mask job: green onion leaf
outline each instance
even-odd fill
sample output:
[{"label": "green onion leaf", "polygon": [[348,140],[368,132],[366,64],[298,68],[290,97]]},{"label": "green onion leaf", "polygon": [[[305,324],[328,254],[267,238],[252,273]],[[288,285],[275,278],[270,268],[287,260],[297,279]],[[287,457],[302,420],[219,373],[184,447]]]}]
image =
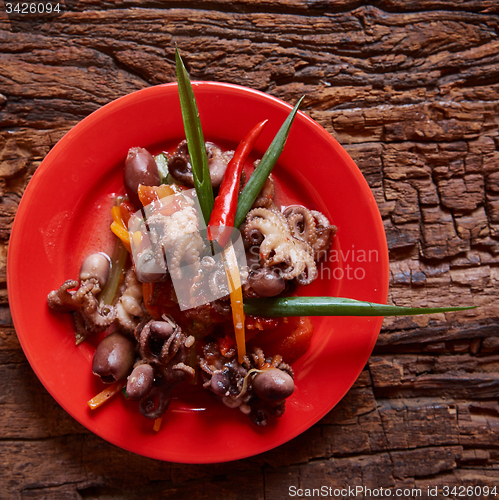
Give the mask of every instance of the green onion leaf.
[{"label": "green onion leaf", "polygon": [[204,219],[206,224],[208,224],[213,206],[214,202],[214,197],[209,168],[204,138],[196,102],[189,76],[179,53],[178,48],[176,48],[175,53],[178,89],[183,120],[188,149],[193,172],[194,184]]},{"label": "green onion leaf", "polygon": [[238,199],[238,204],[234,224],[237,229],[241,225],[277,161],[284,148],[289,133],[296,114],[304,98],[303,95],[286,119],[267,150],[255,170],[250,177]]},{"label": "green onion leaf", "polygon": [[473,309],[477,306],[461,307],[414,308],[374,303],[345,298],[329,297],[281,297],[277,298],[244,299],[244,310],[246,314],[267,317],[310,316],[399,316],[440,313]]}]

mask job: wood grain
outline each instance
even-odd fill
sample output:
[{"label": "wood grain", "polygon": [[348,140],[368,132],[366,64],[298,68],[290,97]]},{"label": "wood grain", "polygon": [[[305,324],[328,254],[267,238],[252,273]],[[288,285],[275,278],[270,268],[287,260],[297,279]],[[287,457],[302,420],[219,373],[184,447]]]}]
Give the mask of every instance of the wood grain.
[{"label": "wood grain", "polygon": [[[5,3],[0,2],[0,320],[0,428],[2,499],[90,499],[177,498],[289,499],[289,487],[308,488],[359,486],[367,488],[421,488],[423,498],[430,498],[428,488],[461,485],[499,487],[499,296],[499,8],[494,0],[374,1],[370,6],[358,1],[294,0],[133,1],[113,2],[65,0],[63,12],[49,16],[6,15]],[[272,452],[237,462],[204,466],[163,463],[129,454],[89,433],[62,410],[36,379],[20,348],[10,316],[6,288],[6,258],[10,231],[19,201],[29,179],[49,150],[74,124],[105,103],[138,89],[175,80],[173,50],[177,44],[194,79],[232,82],[264,91],[293,104],[305,93],[304,111],[342,143],[365,175],[382,213],[390,252],[390,304],[420,306],[444,305],[451,296],[453,305],[478,305],[476,310],[423,317],[385,319],[376,347],[358,381],[336,408],[309,431]]]}]

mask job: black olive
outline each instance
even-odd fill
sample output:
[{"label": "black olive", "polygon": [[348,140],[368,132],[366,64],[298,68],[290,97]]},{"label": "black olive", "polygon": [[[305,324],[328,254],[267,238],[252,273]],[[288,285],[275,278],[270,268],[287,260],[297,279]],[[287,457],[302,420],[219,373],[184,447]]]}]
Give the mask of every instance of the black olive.
[{"label": "black olive", "polygon": [[253,381],[253,388],[255,392],[261,399],[274,402],[282,400],[290,396],[294,391],[294,382],[292,377],[287,373],[276,368],[271,368],[256,375]]},{"label": "black olive", "polygon": [[137,191],[139,184],[150,186],[158,186],[160,182],[159,172],[155,161],[153,157],[146,149],[138,147],[134,147],[129,150],[125,161],[124,184],[130,201],[137,207],[141,206]]},{"label": "black olive", "polygon": [[99,344],[94,354],[92,368],[93,373],[101,378],[104,383],[112,383],[125,378],[130,372],[134,363],[135,357],[134,344],[130,339],[119,333],[115,332],[104,338]]}]

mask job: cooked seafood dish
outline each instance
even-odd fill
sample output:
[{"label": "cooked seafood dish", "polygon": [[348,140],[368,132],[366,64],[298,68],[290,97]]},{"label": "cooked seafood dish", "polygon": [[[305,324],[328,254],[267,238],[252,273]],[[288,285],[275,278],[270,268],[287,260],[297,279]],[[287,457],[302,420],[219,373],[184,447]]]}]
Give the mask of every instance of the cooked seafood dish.
[{"label": "cooked seafood dish", "polygon": [[[120,391],[129,399],[139,401],[140,413],[154,421],[156,430],[178,386],[194,384],[234,411],[239,410],[258,426],[265,426],[271,418],[283,416],[286,400],[295,390],[293,363],[306,352],[313,334],[313,322],[306,316],[271,318],[243,314],[243,300],[250,298],[287,296],[318,278],[318,268],[325,259],[337,230],[323,213],[300,205],[282,206],[278,201],[278,187],[272,174],[268,176],[239,226],[234,221],[234,208],[227,203],[230,182],[236,200],[258,160],[251,162],[247,153],[241,157],[238,151],[225,151],[212,142],[205,143],[211,181],[216,198],[211,220],[206,221],[197,199],[193,171],[185,139],[171,150],[154,155],[140,147],[130,148],[124,166],[124,196],[118,197],[112,209],[111,229],[116,236],[115,254],[93,253],[83,261],[78,278],[73,276],[47,295],[48,305],[53,311],[69,313],[73,316],[76,344],[83,342],[90,336],[102,337],[93,357],[92,371],[108,388],[88,403],[92,409]],[[242,165],[237,174],[233,174],[234,162]]]}]

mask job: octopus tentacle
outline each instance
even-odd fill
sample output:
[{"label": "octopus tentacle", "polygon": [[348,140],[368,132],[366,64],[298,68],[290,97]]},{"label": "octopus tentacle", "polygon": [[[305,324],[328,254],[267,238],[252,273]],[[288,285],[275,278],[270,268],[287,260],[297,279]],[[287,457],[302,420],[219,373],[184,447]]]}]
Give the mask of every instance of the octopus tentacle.
[{"label": "octopus tentacle", "polygon": [[316,231],[316,224],[315,219],[311,211],[304,207],[299,205],[293,205],[286,208],[283,214],[287,217],[291,233],[293,237],[301,241],[303,241],[313,246],[315,243],[317,238]]},{"label": "octopus tentacle", "polygon": [[266,208],[262,207],[258,207],[251,210],[247,215],[246,221],[247,225],[253,221],[253,219],[258,218],[262,219],[272,224],[281,230],[289,232],[289,228],[286,217],[279,211]]},{"label": "octopus tentacle", "polygon": [[129,269],[126,274],[125,279],[125,289],[118,301],[116,305],[117,317],[118,322],[125,331],[132,333],[135,329],[145,314],[141,306],[143,296],[142,295],[142,284],[138,281],[133,269]]},{"label": "octopus tentacle", "polygon": [[302,285],[307,285],[313,282],[317,277],[318,273],[316,264],[312,256],[305,257],[305,265],[303,270],[296,278],[297,282]]},{"label": "octopus tentacle", "polygon": [[[101,289],[97,279],[91,278],[80,282],[73,280],[69,280],[65,281],[58,290],[54,290],[49,293],[47,299],[49,307],[57,311],[68,312],[75,312],[77,330],[80,334],[84,325],[84,330],[94,332],[102,332],[113,323],[116,318],[116,311],[115,307],[108,305],[100,305],[96,297]],[[77,343],[81,342],[80,338],[78,336]],[[79,287],[75,290],[71,290],[77,287]]]},{"label": "octopus tentacle", "polygon": [[200,249],[205,247],[199,233],[191,233],[181,237],[176,240],[170,267],[170,272],[173,278],[178,279],[182,279],[183,273],[181,266],[183,261],[186,265],[194,265],[193,270],[194,274],[198,272],[200,268]]},{"label": "octopus tentacle", "polygon": [[332,225],[325,215],[318,211],[313,210],[311,211],[316,223],[316,241],[312,245],[314,253],[314,259],[318,261],[325,257],[332,243],[332,239],[336,233],[337,229],[336,226]]},{"label": "octopus tentacle", "polygon": [[302,271],[296,277],[296,281],[300,284],[304,285],[308,285],[316,279],[318,274],[317,267],[313,254],[313,250],[311,246],[306,242],[296,241],[294,246],[301,247],[302,251],[303,267]]},{"label": "octopus tentacle", "polygon": [[140,407],[142,414],[149,418],[157,418],[162,415],[169,405],[172,389],[179,384],[193,379],[195,375],[195,370],[187,364],[194,341],[193,337],[186,337],[179,326],[170,320],[166,321],[151,320],[146,323],[139,324],[135,331],[135,336],[139,342],[139,354],[141,361],[149,364],[153,367],[155,376],[155,384],[150,392],[141,400]]},{"label": "octopus tentacle", "polygon": [[163,345],[159,358],[161,362],[166,365],[178,352],[183,342],[185,342],[185,337],[182,332],[178,329],[172,333],[172,334]]}]

